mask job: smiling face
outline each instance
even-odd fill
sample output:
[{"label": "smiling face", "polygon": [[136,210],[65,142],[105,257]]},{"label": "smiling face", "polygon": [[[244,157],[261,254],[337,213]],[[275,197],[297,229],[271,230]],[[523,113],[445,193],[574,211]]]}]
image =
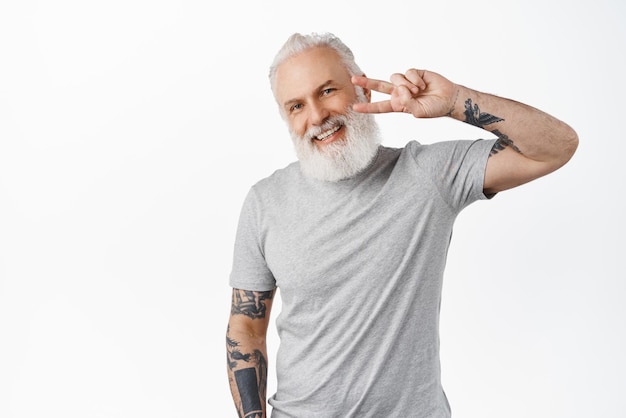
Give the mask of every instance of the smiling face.
[{"label": "smiling face", "polygon": [[378,127],[372,114],[355,113],[352,109],[353,102],[370,100],[369,93],[351,84],[351,75],[335,50],[328,47],[313,47],[288,58],[278,65],[275,75],[275,96],[279,104],[281,112],[287,122],[302,172],[308,177],[326,181],[338,181],[352,177],[363,171],[372,161],[377,152],[380,141]]},{"label": "smiling face", "polygon": [[308,141],[312,141],[318,148],[322,148],[331,143],[345,139],[346,133],[346,126],[335,116],[345,116],[353,103],[357,102],[357,95],[349,73],[336,51],[327,47],[314,47],[306,50],[285,60],[278,66],[276,74],[276,98],[292,133]]}]

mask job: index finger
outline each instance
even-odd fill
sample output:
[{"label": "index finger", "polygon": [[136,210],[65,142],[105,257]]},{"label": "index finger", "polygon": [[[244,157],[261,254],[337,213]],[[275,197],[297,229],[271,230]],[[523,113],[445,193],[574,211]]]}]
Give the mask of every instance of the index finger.
[{"label": "index finger", "polygon": [[354,75],[351,80],[353,84],[367,89],[387,94],[391,94],[394,88],[394,85],[388,82],[382,80],[372,79],[364,76],[360,76]]},{"label": "index finger", "polygon": [[389,113],[394,111],[391,104],[390,99],[385,101],[375,102],[371,103],[367,102],[362,102],[355,103],[351,106],[355,112],[364,113]]}]

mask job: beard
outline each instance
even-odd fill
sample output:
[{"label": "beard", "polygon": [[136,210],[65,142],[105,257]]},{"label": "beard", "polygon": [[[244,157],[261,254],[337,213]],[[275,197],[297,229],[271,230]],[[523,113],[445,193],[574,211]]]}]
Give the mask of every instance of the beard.
[{"label": "beard", "polygon": [[[338,115],[329,118],[323,125],[309,129],[302,137],[290,131],[302,172],[305,176],[325,181],[334,182],[355,176],[369,166],[376,154],[380,143],[380,137],[378,125],[371,114],[358,113],[348,109],[345,115]],[[328,130],[339,126],[346,130],[344,138],[318,147],[315,143],[315,137]]]}]

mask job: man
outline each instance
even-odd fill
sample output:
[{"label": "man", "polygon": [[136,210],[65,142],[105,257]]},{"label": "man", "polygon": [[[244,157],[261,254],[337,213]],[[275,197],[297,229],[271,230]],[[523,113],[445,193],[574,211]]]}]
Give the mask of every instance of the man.
[{"label": "man", "polygon": [[[227,333],[227,354],[230,388],[240,417],[265,417],[267,368],[266,335],[275,288],[281,288],[282,311],[276,322],[281,343],[277,355],[277,391],[269,400],[273,417],[450,417],[450,409],[440,381],[438,324],[443,272],[454,220],[463,207],[552,172],[568,162],[579,143],[575,132],[566,124],[532,107],[460,86],[433,72],[415,69],[392,75],[389,82],[366,78],[348,48],[332,34],[294,35],[287,40],[270,69],[270,83],[281,113],[289,128],[299,161],[254,184],[244,203],[239,223],[230,282],[233,288],[231,313]],[[451,117],[494,133],[497,140],[447,141],[424,146],[412,140],[401,150],[382,146],[372,113],[405,112],[418,118]],[[388,100],[371,103],[371,90],[389,95]]]}]

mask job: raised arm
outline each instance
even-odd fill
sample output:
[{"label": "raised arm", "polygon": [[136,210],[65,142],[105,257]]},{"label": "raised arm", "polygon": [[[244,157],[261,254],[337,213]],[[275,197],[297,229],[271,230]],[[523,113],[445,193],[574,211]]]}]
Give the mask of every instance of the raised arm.
[{"label": "raised arm", "polygon": [[491,152],[485,175],[484,190],[487,195],[518,186],[555,171],[569,161],[578,146],[578,138],[573,129],[563,122],[544,112],[519,102],[472,90],[462,86],[456,86],[456,101],[450,111],[450,116],[454,118],[490,131],[498,138]]},{"label": "raised arm", "polygon": [[273,298],[275,290],[267,291],[252,291],[237,289],[233,289],[231,310],[226,337],[226,344],[229,382],[232,395],[239,417],[244,418],[266,418],[267,358],[266,337]]},{"label": "raised arm", "polygon": [[378,91],[390,95],[389,100],[373,103],[358,103],[353,106],[355,111],[370,113],[401,112],[409,113],[418,118],[429,118],[447,116],[484,129],[491,132],[498,138],[491,152],[485,173],[484,190],[485,194],[493,194],[523,184],[552,172],[564,165],[573,156],[578,144],[578,138],[574,130],[563,122],[540,110],[515,101],[480,92],[455,84],[438,74],[430,71],[412,69],[403,74],[394,74],[389,82],[357,76],[353,77],[353,83],[364,88]]}]

